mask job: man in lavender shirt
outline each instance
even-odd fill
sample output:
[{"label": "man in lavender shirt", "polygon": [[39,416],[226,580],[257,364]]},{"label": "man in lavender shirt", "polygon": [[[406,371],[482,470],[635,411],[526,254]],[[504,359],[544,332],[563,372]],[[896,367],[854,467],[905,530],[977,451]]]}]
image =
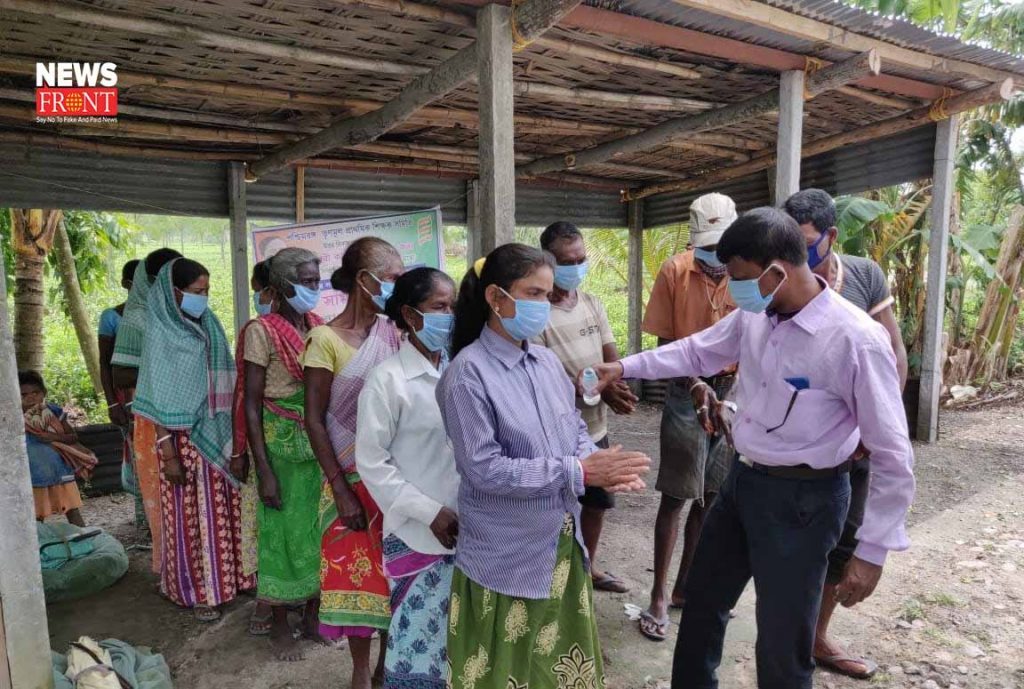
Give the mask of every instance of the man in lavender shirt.
[{"label": "man in lavender shirt", "polygon": [[674,660],[673,689],[715,689],[728,616],[751,577],[757,589],[757,670],[760,689],[811,689],[814,631],[829,552],[839,540],[850,499],[849,458],[860,441],[872,455],[872,480],[858,546],[835,596],[845,606],[853,606],[874,592],[887,552],[909,547],[904,518],[914,493],[912,460],[895,359],[886,331],[869,316],[837,295],[808,268],[806,243],[796,221],[775,208],[760,208],[742,215],[718,242],[717,257],[728,265],[731,293],[739,309],[705,331],[648,352],[597,367],[602,386],[623,377],[650,379],[711,374],[737,362],[740,368],[737,397],[740,412],[733,424],[733,441],[740,455],[707,518],[689,578]]}]

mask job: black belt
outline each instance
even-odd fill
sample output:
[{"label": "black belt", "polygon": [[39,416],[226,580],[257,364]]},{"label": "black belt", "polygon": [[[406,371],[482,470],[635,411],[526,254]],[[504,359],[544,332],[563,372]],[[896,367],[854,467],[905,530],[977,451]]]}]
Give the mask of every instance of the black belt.
[{"label": "black belt", "polygon": [[739,460],[747,466],[761,473],[779,478],[808,480],[832,478],[848,473],[852,465],[852,461],[848,460],[834,467],[817,469],[805,464],[793,466],[771,466],[758,463],[742,455]]}]

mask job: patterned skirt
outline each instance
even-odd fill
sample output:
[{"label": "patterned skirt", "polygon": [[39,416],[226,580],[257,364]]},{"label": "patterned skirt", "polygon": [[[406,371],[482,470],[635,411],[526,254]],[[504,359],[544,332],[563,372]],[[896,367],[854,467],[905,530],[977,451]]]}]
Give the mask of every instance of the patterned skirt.
[{"label": "patterned skirt", "polygon": [[389,585],[383,570],[382,533],[383,515],[356,473],[346,476],[351,488],[362,505],[367,517],[368,529],[361,531],[351,531],[338,519],[332,488],[324,481],[320,501],[320,522],[322,530],[320,576],[321,601],[319,612],[320,632],[323,637],[334,639],[344,636],[369,637],[377,630],[388,630],[391,618]]},{"label": "patterned skirt", "polygon": [[176,604],[186,607],[219,605],[234,599],[239,591],[251,589],[255,584],[254,578],[245,576],[242,570],[240,527],[240,493],[226,478],[206,462],[184,432],[174,432],[174,437],[186,479],[183,486],[173,485],[160,475],[161,510],[163,517],[161,547],[161,592]]},{"label": "patterned skirt", "polygon": [[603,665],[592,601],[592,582],[584,563],[582,551],[573,538],[573,519],[568,516],[559,538],[551,596],[540,600],[517,598],[494,592],[472,581],[457,567],[453,577],[447,647],[449,659],[449,685],[454,689],[604,689]]},{"label": "patterned skirt", "polygon": [[384,689],[443,689],[445,685],[447,659],[445,628],[448,620],[449,598],[454,567],[454,556],[422,554],[412,550],[401,540],[392,534],[384,539],[384,554],[385,570],[390,582],[392,616],[385,659],[385,676]]}]

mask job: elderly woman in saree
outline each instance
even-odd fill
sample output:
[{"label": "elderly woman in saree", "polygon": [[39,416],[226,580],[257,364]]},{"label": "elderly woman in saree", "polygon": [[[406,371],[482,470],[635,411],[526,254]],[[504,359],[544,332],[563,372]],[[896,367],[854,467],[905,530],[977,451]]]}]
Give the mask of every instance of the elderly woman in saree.
[{"label": "elderly woman in saree", "polygon": [[447,615],[458,526],[456,510],[459,479],[434,393],[442,370],[447,366],[456,286],[445,273],[431,268],[418,268],[400,276],[385,309],[389,318],[407,336],[398,353],[372,370],[359,397],[355,454],[359,475],[383,513],[385,571],[391,582],[391,619],[385,662],[384,689],[443,689],[445,684]]},{"label": "elderly woman in saree", "polygon": [[152,545],[152,568],[154,572],[160,572],[161,532],[161,519],[159,480],[160,468],[156,448],[156,434],[154,424],[145,417],[134,417],[133,403],[142,357],[147,316],[148,293],[161,268],[170,261],[181,257],[181,253],[169,248],[160,248],[150,253],[137,266],[114,341],[114,346],[110,361],[112,383],[127,412],[129,426],[128,437],[132,437],[132,450],[135,455],[135,478],[137,488],[141,496]]},{"label": "elderly woman in saree", "polygon": [[[331,277],[331,285],[348,296],[344,311],[326,325],[311,330],[303,357],[305,392],[305,415],[310,442],[326,478],[320,500],[321,568],[320,634],[328,639],[347,636],[353,660],[352,689],[369,689],[371,685],[370,663],[371,637],[377,629],[384,637],[390,621],[389,586],[383,571],[382,514],[361,480],[356,467],[354,450],[357,420],[357,401],[369,371],[399,350],[399,330],[381,313],[404,266],[398,253],[390,244],[372,236],[354,241],[345,252],[341,265]],[[376,677],[383,673],[383,651],[378,659]]]},{"label": "elderly woman in saree", "polygon": [[228,471],[232,439],[231,406],[235,375],[234,364],[222,324],[208,307],[209,272],[197,262],[182,257],[162,267],[148,296],[142,357],[133,413],[153,424],[156,433],[155,444],[162,468],[159,484],[162,520],[160,563],[160,592],[178,605],[194,609],[199,620],[207,623],[220,618],[218,607],[255,584],[242,570],[240,527],[240,496],[236,481]]},{"label": "elderly woman in saree", "polygon": [[320,584],[320,537],[318,514],[323,475],[305,432],[303,370],[299,360],[305,348],[304,338],[315,327],[324,323],[313,311],[320,299],[320,259],[305,248],[284,248],[269,261],[269,285],[275,296],[275,312],[258,317],[246,327],[243,340],[244,362],[240,362],[240,379],[244,394],[245,441],[255,470],[260,502],[256,512],[259,537],[257,591],[258,601],[272,606],[273,615],[270,639],[279,660],[298,660],[303,657],[288,620],[289,607],[305,606],[304,623],[306,637],[317,636],[317,607]]},{"label": "elderly woman in saree", "polygon": [[448,629],[449,680],[454,689],[498,689],[530,687],[602,689],[605,681],[592,601],[592,585],[587,554],[581,534],[579,497],[589,485],[616,491],[642,489],[641,475],[648,470],[649,459],[640,453],[596,449],[575,405],[576,390],[557,357],[544,347],[529,344],[547,325],[553,281],[553,258],[537,249],[519,244],[505,244],[470,269],[460,289],[453,340],[454,359],[443,376],[436,392],[461,478],[458,501],[460,525]]}]

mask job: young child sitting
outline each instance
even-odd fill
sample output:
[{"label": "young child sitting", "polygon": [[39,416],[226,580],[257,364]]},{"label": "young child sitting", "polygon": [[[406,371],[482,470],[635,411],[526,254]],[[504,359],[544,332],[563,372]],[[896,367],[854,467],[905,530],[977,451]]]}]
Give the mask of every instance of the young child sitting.
[{"label": "young child sitting", "polygon": [[46,402],[46,388],[40,373],[33,371],[18,372],[25,427],[26,441],[37,519],[41,521],[54,514],[64,514],[71,525],[86,526],[80,511],[82,501],[75,479],[76,475],[87,479],[98,462],[93,453],[78,442],[76,433],[67,421],[62,408]]}]

